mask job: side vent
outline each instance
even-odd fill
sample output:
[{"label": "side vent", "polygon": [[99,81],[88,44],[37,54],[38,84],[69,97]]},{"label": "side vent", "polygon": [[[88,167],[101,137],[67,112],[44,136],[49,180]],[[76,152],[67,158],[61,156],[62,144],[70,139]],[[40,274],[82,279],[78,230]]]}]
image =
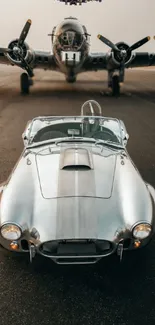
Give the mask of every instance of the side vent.
[{"label": "side vent", "polygon": [[79,148],[75,149],[76,148],[68,148],[70,149],[65,149],[63,153],[61,154],[61,158],[60,169],[67,170],[88,170],[93,169],[92,158],[90,151],[86,150],[88,149]]}]

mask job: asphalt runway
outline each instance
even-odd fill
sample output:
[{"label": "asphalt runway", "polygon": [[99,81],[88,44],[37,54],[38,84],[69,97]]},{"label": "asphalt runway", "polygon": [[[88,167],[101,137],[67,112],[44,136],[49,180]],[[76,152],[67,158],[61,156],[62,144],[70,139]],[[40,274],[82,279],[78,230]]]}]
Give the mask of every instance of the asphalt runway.
[{"label": "asphalt runway", "polygon": [[[115,256],[105,258],[102,262],[92,266],[58,266],[49,260],[38,256],[33,263],[29,264],[27,257],[16,257],[0,254],[0,325],[7,325],[29,325],[35,324],[44,325],[124,325],[155,325],[155,239],[148,247],[137,254],[125,254],[121,265]],[[95,99],[102,105],[103,115],[121,118],[125,123],[130,136],[127,148],[132,158],[145,180],[155,186],[155,71],[142,69],[127,71],[125,83],[122,87],[122,94],[120,98],[113,98],[108,92],[106,87],[107,81],[107,74],[103,72],[80,74],[76,84],[66,84],[63,75],[50,72],[36,72],[35,83],[29,96],[21,96],[19,88],[20,69],[12,67],[1,66],[0,71],[0,182],[4,181],[8,176],[17,160],[23,147],[21,135],[28,120],[39,115],[65,115],[80,114],[80,109],[83,102],[89,99]]]}]

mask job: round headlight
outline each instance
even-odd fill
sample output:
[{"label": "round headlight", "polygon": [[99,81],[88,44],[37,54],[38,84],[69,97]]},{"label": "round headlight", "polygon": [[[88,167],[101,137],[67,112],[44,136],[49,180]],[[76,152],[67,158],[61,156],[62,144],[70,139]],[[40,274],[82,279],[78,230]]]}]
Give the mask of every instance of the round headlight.
[{"label": "round headlight", "polygon": [[9,224],[5,224],[7,225],[3,225],[1,229],[1,233],[2,237],[8,240],[16,240],[20,238],[21,236],[21,230],[17,225]]},{"label": "round headlight", "polygon": [[148,237],[150,235],[151,231],[152,230],[150,225],[149,224],[145,224],[141,223],[143,224],[138,224],[133,230],[133,236],[138,239],[144,239]]}]

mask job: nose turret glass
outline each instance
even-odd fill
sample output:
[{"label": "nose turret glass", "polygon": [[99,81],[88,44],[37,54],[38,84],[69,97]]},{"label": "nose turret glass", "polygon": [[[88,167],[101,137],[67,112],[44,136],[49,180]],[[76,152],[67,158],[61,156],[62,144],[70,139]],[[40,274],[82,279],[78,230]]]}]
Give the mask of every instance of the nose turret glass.
[{"label": "nose turret glass", "polygon": [[84,39],[83,35],[74,31],[66,31],[64,32],[58,36],[58,41],[60,45],[62,50],[73,50],[71,51],[79,50],[82,46]]}]

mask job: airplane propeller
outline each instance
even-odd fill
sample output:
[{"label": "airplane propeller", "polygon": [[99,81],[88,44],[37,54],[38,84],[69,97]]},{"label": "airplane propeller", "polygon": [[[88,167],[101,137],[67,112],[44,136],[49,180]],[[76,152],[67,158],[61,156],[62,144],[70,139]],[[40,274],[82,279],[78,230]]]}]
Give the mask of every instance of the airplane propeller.
[{"label": "airplane propeller", "polygon": [[27,72],[30,77],[33,77],[34,75],[32,70],[28,63],[26,61],[23,55],[23,52],[22,47],[29,31],[32,21],[29,19],[28,19],[21,33],[17,43],[14,45],[12,49],[10,48],[0,48],[0,53],[8,54],[11,53],[17,58],[20,58],[21,60],[21,62],[24,68]]},{"label": "airplane propeller", "polygon": [[103,36],[99,34],[97,37],[105,44],[111,48],[116,51],[119,51],[118,47],[113,43],[109,40]]},{"label": "airplane propeller", "polygon": [[140,40],[132,45],[127,49],[120,49],[113,43],[109,40],[103,36],[99,34],[97,37],[105,44],[111,48],[112,48],[112,50],[118,53],[121,59],[121,61],[125,61],[124,60],[130,52],[140,47],[146,43],[150,40],[150,36],[148,36]]},{"label": "airplane propeller", "polygon": [[28,19],[20,35],[18,42],[18,46],[22,46],[26,38],[32,23],[33,22],[29,19]]}]

